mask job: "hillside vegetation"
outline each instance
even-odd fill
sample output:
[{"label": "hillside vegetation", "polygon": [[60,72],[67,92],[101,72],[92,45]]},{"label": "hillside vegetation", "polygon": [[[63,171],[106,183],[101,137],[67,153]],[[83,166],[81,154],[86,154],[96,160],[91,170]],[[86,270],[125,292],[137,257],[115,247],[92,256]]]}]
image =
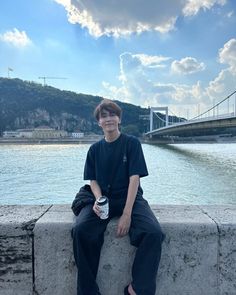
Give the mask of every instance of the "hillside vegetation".
[{"label": "hillside vegetation", "polygon": [[[63,91],[53,87],[46,86],[33,82],[23,81],[19,79],[14,79],[0,78],[0,136],[4,130],[12,130],[30,128],[35,128],[42,125],[61,130],[65,130],[69,132],[78,131],[89,133],[102,133],[93,116],[94,107],[103,99],[102,97],[75,93],[70,91]],[[142,115],[148,115],[150,110],[126,103],[115,101],[123,108],[122,131],[138,136],[148,130],[149,121],[142,119]]]}]

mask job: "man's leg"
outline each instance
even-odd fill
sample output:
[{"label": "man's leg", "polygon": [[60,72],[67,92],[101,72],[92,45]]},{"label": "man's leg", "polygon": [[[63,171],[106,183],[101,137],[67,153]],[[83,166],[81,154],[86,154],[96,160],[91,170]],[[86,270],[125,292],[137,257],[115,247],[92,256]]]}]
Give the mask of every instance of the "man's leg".
[{"label": "man's leg", "polygon": [[133,265],[132,272],[133,281],[132,282],[132,286],[137,295],[154,295],[156,288],[156,277],[161,256],[161,246],[164,239],[164,235],[158,222],[156,218],[150,208],[146,200],[142,199],[144,198],[137,197],[133,208],[132,215],[131,227],[129,232],[131,244],[137,247],[137,249]]},{"label": "man's leg", "polygon": [[92,205],[88,205],[82,209],[80,213],[76,218],[76,222],[72,230],[73,246],[75,260],[77,267],[78,271],[77,290],[77,295],[99,295],[100,293],[98,287],[96,283],[96,278],[99,262],[101,248],[104,240],[104,232],[106,228],[107,224],[109,220],[102,220],[94,213],[92,209]]}]

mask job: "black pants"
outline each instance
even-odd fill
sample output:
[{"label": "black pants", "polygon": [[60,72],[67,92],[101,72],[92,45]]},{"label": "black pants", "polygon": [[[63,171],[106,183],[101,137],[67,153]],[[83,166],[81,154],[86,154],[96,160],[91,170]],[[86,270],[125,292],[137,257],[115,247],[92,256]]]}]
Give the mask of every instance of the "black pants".
[{"label": "black pants", "polygon": [[[101,220],[92,210],[92,205],[88,205],[82,209],[80,213],[77,217],[76,222],[72,230],[73,246],[75,260],[78,270],[77,291],[77,295],[101,295],[96,282],[96,278],[99,262],[100,252],[104,239],[104,232],[109,221],[113,217],[121,215],[126,201],[122,199],[111,199],[109,202],[109,218],[105,220]],[[139,295],[154,295],[156,288],[156,277],[161,255],[161,244],[164,239],[164,235],[158,222],[147,202],[142,197],[138,196],[135,201],[132,212],[131,223],[129,233],[131,245],[136,246],[137,248],[132,269],[132,285],[135,291]]]}]

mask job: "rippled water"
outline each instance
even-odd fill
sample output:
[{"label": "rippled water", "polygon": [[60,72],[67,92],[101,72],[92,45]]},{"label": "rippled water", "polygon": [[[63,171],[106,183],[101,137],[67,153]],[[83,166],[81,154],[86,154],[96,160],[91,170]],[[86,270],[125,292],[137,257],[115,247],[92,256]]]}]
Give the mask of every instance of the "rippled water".
[{"label": "rippled water", "polygon": [[[193,144],[159,145],[158,146],[143,144],[143,148],[149,172],[149,176],[142,179],[141,182],[146,197],[150,203],[163,204],[236,204],[236,144]],[[86,155],[89,145],[85,144],[79,145],[0,145],[0,204],[26,204],[71,203],[80,186],[84,185],[83,176],[83,168]]]}]

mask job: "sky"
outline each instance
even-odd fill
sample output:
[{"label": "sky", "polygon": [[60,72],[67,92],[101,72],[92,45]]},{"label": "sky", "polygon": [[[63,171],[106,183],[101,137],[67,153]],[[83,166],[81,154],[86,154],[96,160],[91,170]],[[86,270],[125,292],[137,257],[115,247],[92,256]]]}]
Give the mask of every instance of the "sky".
[{"label": "sky", "polygon": [[[102,96],[106,98],[118,100],[145,107],[157,107],[168,106],[171,112],[177,115],[190,118],[209,108],[236,90],[236,0],[230,0],[78,0],[9,0],[0,2],[0,77],[18,78],[43,84],[44,80],[38,77],[50,77],[44,81],[47,85],[75,92]],[[230,101],[230,109],[235,110],[236,98]]]}]

